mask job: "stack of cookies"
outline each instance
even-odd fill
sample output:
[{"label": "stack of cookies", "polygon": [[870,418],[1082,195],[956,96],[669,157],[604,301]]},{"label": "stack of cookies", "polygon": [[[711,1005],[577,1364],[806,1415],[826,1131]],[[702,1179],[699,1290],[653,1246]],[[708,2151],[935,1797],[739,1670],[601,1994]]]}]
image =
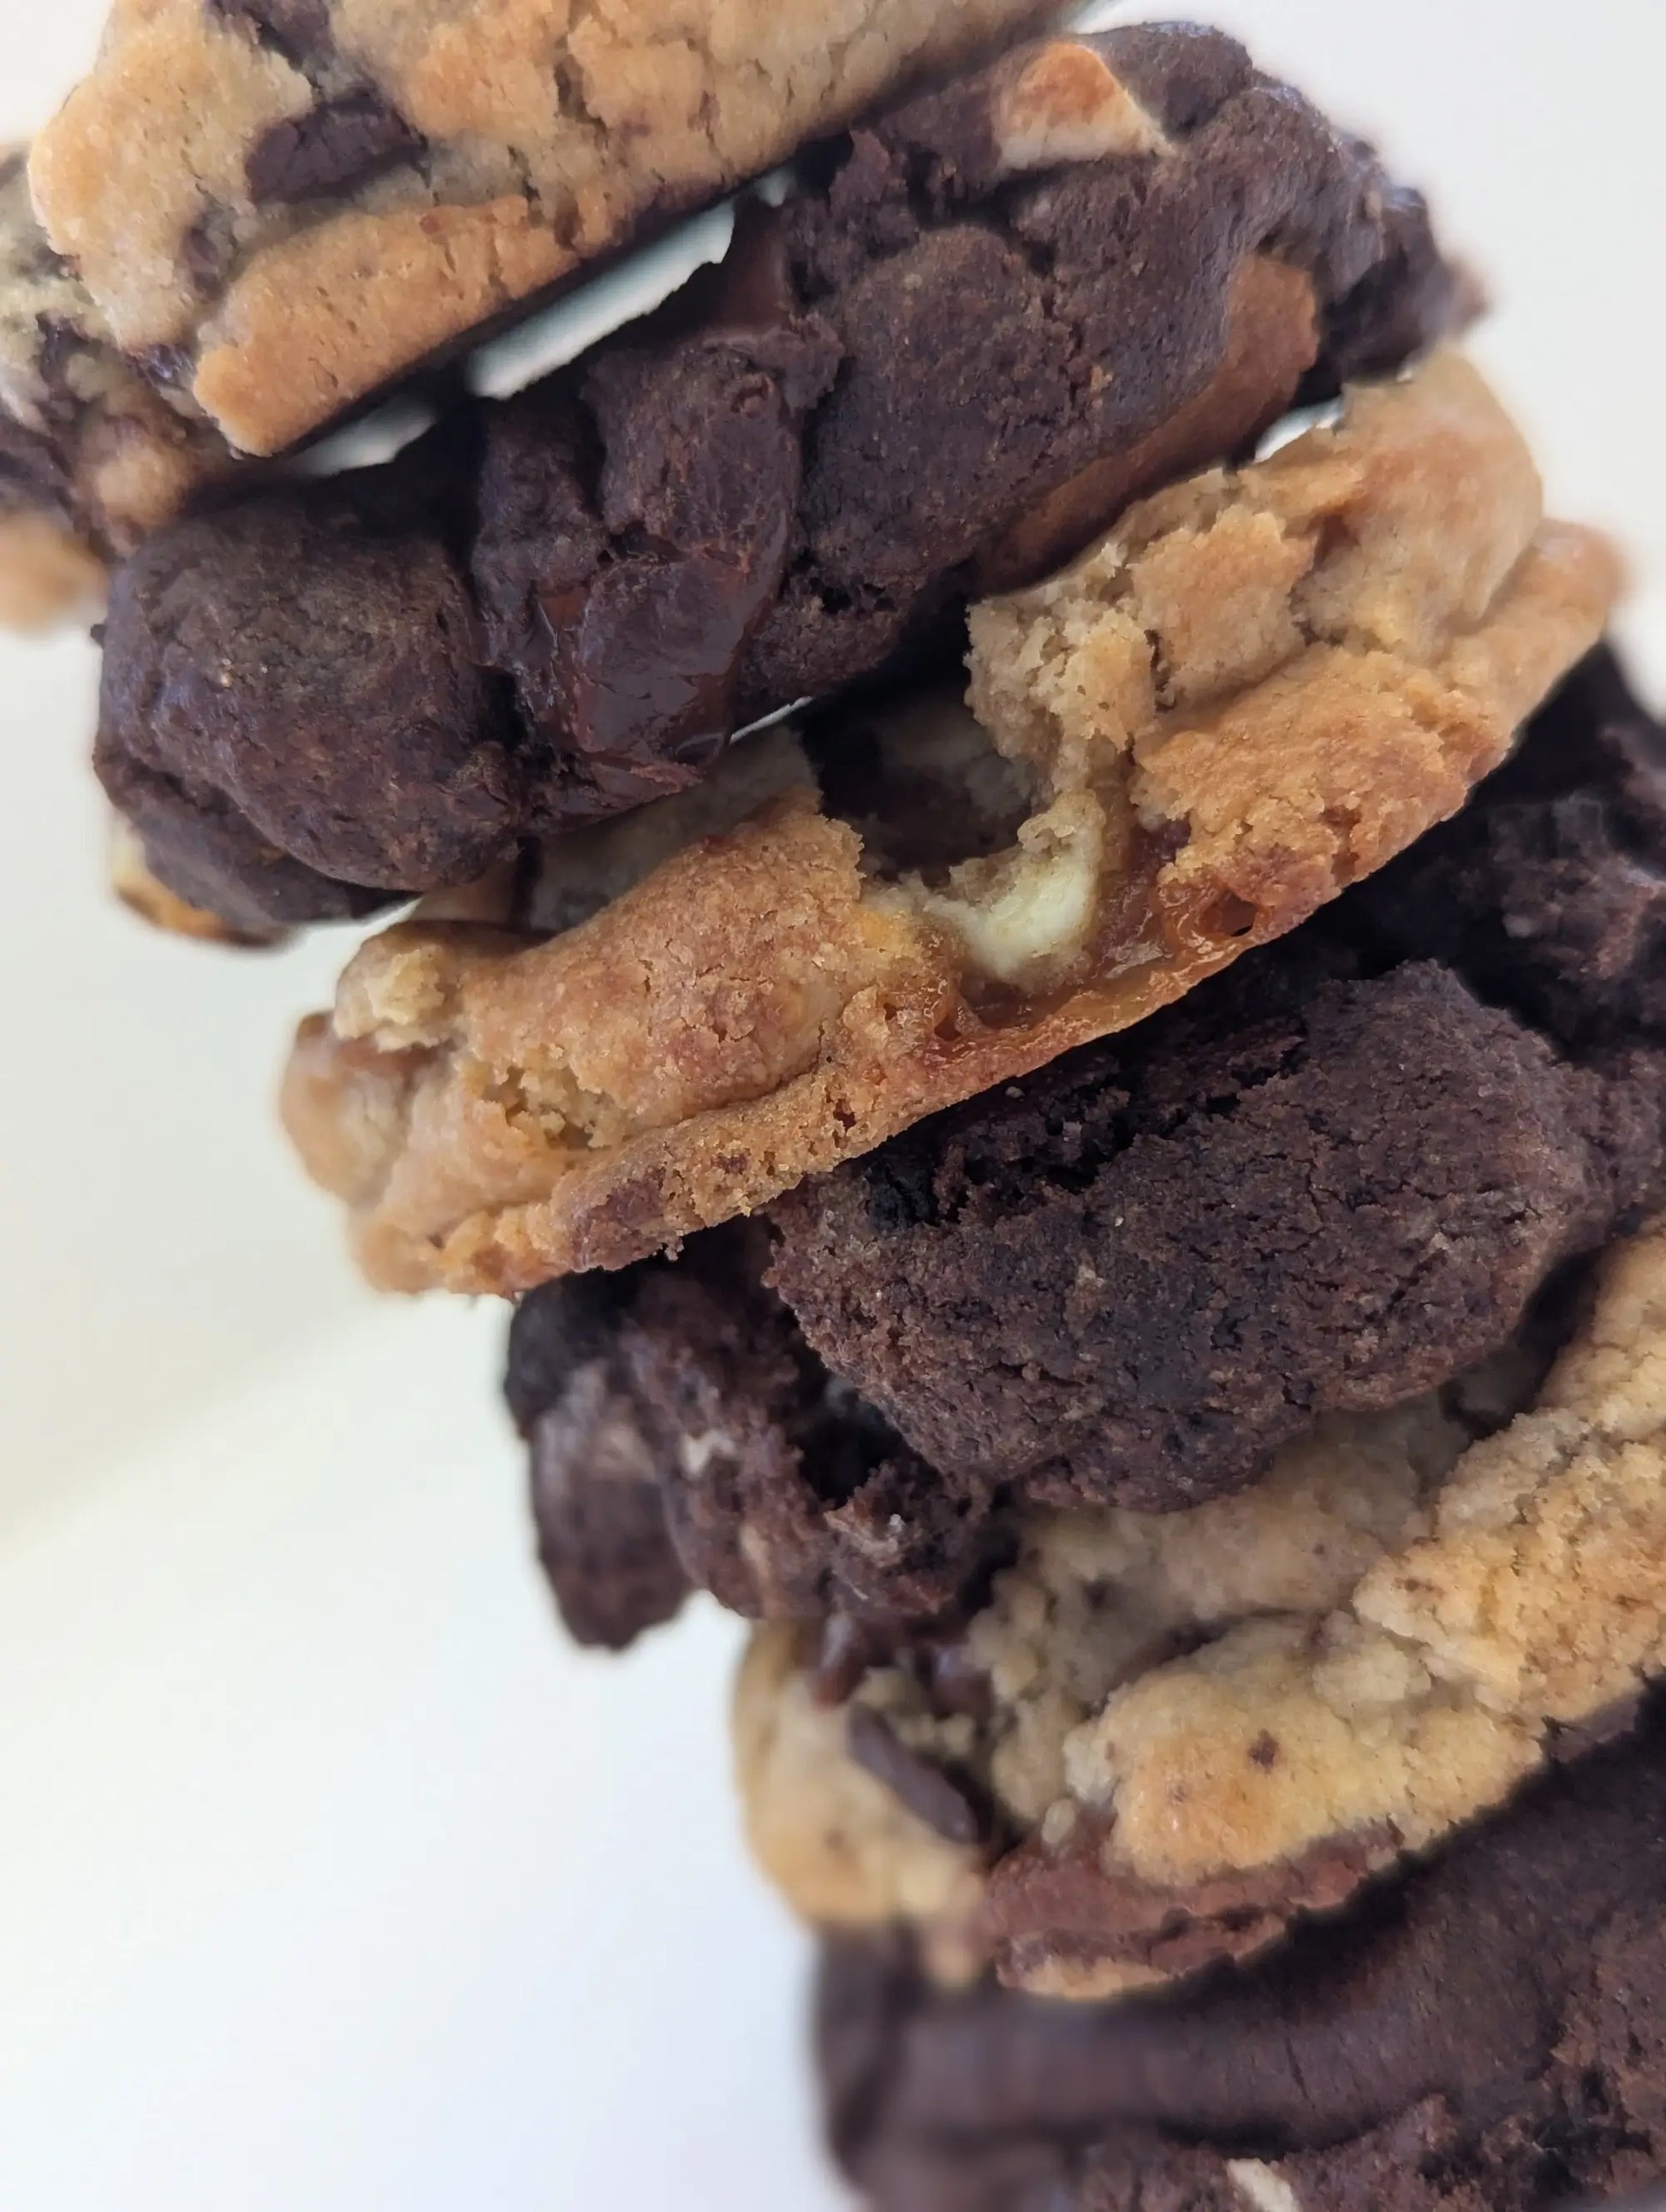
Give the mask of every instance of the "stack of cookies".
[{"label": "stack of cookies", "polygon": [[[359,0],[137,0],[119,7],[96,71],[0,188],[0,563],[21,609],[80,599],[111,562],[97,756],[128,896],[164,925],[246,943],[404,908],[362,944],[289,1060],[285,1123],[378,1285],[514,1297],[508,1396],[529,1447],[540,1554],[571,1632],[619,1650],[703,1590],[757,1624],[737,1694],[738,1778],[758,1863],[826,1943],[819,2034],[835,2149],[882,2212],[1537,2212],[1666,2175],[1666,744],[1604,639],[1620,578],[1599,536],[1547,518],[1530,452],[1457,343],[1476,301],[1411,190],[1225,36],[1178,25],[1049,33],[1035,3],[396,9]],[[350,444],[294,448],[397,386]],[[692,232],[650,235],[742,185]]]}]

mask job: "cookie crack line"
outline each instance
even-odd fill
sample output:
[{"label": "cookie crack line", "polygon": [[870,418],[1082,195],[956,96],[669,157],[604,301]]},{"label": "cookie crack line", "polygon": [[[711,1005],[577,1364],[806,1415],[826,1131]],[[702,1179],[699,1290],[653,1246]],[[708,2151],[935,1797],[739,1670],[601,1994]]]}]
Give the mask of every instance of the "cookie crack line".
[{"label": "cookie crack line", "polygon": [[[1213,471],[1134,506],[1111,535],[1051,583],[974,608],[971,699],[990,750],[1029,782],[1034,811],[1006,852],[951,872],[948,886],[865,874],[860,837],[822,811],[806,780],[732,829],[678,850],[590,920],[545,942],[416,922],[374,939],[347,968],[334,1013],[304,1030],[285,1085],[286,1124],[314,1176],[349,1201],[362,1265],[389,1286],[515,1291],[575,1267],[619,1265],[770,1199],[941,1109],[1145,1017],[1256,946],[1283,934],[1462,806],[1472,786],[1505,758],[1517,726],[1601,635],[1619,576],[1600,538],[1541,520],[1539,484],[1517,435],[1468,365],[1443,356],[1401,384],[1356,389],[1343,419],[1239,471]],[[514,1076],[561,1116],[559,1134],[538,1144],[492,1112],[475,1067]],[[1187,696],[1165,713],[1152,693],[1147,620],[1166,640]],[[1324,824],[1339,790],[1369,826],[1344,849]],[[1286,622],[1292,599],[1310,606],[1331,642],[1306,647]],[[414,1141],[392,1155],[373,1134],[406,1103]],[[1135,623],[1102,587],[1126,573],[1147,605]],[[1340,508],[1354,526],[1341,551],[1322,526]],[[359,1130],[350,1173],[341,1138]]]}]

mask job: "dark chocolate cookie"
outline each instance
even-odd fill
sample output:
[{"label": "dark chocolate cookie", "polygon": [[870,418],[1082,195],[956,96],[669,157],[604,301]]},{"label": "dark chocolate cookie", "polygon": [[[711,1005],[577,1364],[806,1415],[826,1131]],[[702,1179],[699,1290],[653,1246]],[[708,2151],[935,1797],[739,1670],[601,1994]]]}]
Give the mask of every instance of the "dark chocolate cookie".
[{"label": "dark chocolate cookie", "polygon": [[507,1395],[512,1413],[529,1446],[532,1498],[539,1559],[569,1631],[581,1644],[617,1650],[677,1614],[690,1586],[669,1539],[655,1446],[649,1441],[617,1366],[618,1328],[641,1284],[640,1268],[616,1276],[593,1274],[552,1285],[520,1307],[511,1328]]},{"label": "dark chocolate cookie", "polygon": [[1612,650],[1592,654],[1539,714],[1517,753],[1481,788],[1470,805],[1357,888],[1347,903],[1367,940],[1388,945],[1398,955],[1438,958],[1457,967],[1481,993],[1561,1040],[1578,1045],[1615,1036],[1666,1033],[1666,730],[1638,702]]},{"label": "dark chocolate cookie", "polygon": [[1578,1067],[1501,1011],[1483,1006],[1448,969],[1415,962],[1379,975],[1349,973],[1350,954],[1321,926],[1243,963],[1126,1037],[1059,1062],[1022,1085],[934,1121],[778,1202],[773,1279],[819,1353],[936,1465],[972,1471],[1049,1502],[1096,1501],[1159,1510],[1189,1505],[1254,1479],[1278,1446],[1324,1413],[1376,1411],[1446,1381],[1508,1340],[1543,1281],[1564,1261],[1597,1249],[1657,1186],[1662,1171],[1661,1064],[1650,1054]]},{"label": "dark chocolate cookie", "polygon": [[983,1986],[952,1996],[932,1988],[900,1942],[830,1946],[819,1990],[818,2039],[831,2139],[843,2166],[882,2212],[1558,2212],[1578,2201],[1620,2198],[1666,2178],[1666,1733],[1658,1707],[1634,1738],[1560,1771],[1431,1865],[1372,1896],[1348,1921],[1312,1926],[1256,1968],[1224,1971],[1180,1995],[1102,2007],[1041,2002]]}]

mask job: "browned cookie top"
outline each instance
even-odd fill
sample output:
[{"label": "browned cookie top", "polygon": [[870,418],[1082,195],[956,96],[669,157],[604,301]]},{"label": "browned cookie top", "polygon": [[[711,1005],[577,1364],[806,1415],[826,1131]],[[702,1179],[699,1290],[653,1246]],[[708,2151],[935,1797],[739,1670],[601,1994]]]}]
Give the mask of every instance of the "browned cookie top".
[{"label": "browned cookie top", "polygon": [[[729,259],[649,322],[609,338],[573,369],[490,413],[471,567],[485,654],[514,692],[510,721],[453,713],[444,741],[459,759],[509,739],[517,781],[495,849],[684,788],[702,776],[736,726],[927,647],[969,594],[1043,574],[1153,483],[1236,453],[1294,399],[1403,362],[1451,322],[1455,289],[1416,197],[1393,187],[1373,158],[1219,34],[1170,27],[1027,48],[809,159],[803,191],[780,210],[746,209]],[[178,825],[152,862],[167,878],[197,817],[241,812],[277,855],[314,871],[319,916],[340,911],[340,884],[412,894],[460,881],[479,861],[479,840],[454,836],[446,781],[433,786],[423,717],[391,701],[374,743],[331,744],[327,789],[313,757],[290,757],[309,677],[297,653],[236,665],[222,690],[212,764],[154,720],[149,672],[161,659],[219,684],[209,643],[234,617],[246,504],[149,548],[120,587],[106,645],[102,757],[137,759],[171,780]],[[307,604],[306,637],[326,670],[354,647],[356,487],[327,495],[335,554],[314,538],[263,549],[272,600]],[[179,629],[153,578],[190,568],[204,633]],[[247,906],[265,884],[252,846],[222,894]],[[420,603],[402,615],[413,647],[426,620]],[[273,900],[294,904],[292,871]]]},{"label": "browned cookie top", "polygon": [[955,1995],[933,1988],[904,1944],[874,1940],[834,1944],[824,1962],[817,2026],[828,2117],[837,2155],[879,2212],[1561,2212],[1666,2179],[1666,1740],[1657,1712],[1633,1740],[1563,1770],[1440,1859],[1371,1900],[1346,1922],[1312,1928],[1260,1967],[1219,1974],[1180,1996],[1095,2008],[1030,2001],[984,1984]]}]

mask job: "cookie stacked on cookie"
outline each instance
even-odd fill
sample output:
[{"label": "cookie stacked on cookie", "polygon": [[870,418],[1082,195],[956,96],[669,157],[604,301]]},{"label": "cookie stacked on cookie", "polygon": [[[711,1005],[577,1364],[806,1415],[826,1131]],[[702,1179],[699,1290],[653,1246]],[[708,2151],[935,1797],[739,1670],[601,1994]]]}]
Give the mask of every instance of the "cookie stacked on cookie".
[{"label": "cookie stacked on cookie", "polygon": [[[1047,2204],[1529,2212],[1666,2172],[1653,1806],[1666,1631],[1666,744],[1602,641],[1620,579],[1600,537],[1547,518],[1527,445],[1455,341],[1471,302],[1414,193],[1224,36],[1172,24],[1031,39],[1037,6],[697,9],[671,40],[349,5],[215,7],[121,9],[103,59],[0,206],[16,313],[0,308],[12,540],[123,556],[112,576],[96,766],[120,821],[126,895],[164,925],[244,941],[408,908],[362,945],[289,1062],[285,1122],[377,1284],[516,1296],[508,1390],[530,1449],[541,1557],[572,1632],[621,1649],[702,1589],[757,1625],[737,1697],[739,1776],[755,1855],[830,1947],[824,2033],[836,2147],[876,2205],[1020,2212]],[[507,400],[435,358],[653,223],[791,155],[728,210],[713,264]],[[390,460],[330,474],[274,453],[420,366],[431,424]],[[94,169],[138,125],[173,152],[156,194],[123,216]]]}]

